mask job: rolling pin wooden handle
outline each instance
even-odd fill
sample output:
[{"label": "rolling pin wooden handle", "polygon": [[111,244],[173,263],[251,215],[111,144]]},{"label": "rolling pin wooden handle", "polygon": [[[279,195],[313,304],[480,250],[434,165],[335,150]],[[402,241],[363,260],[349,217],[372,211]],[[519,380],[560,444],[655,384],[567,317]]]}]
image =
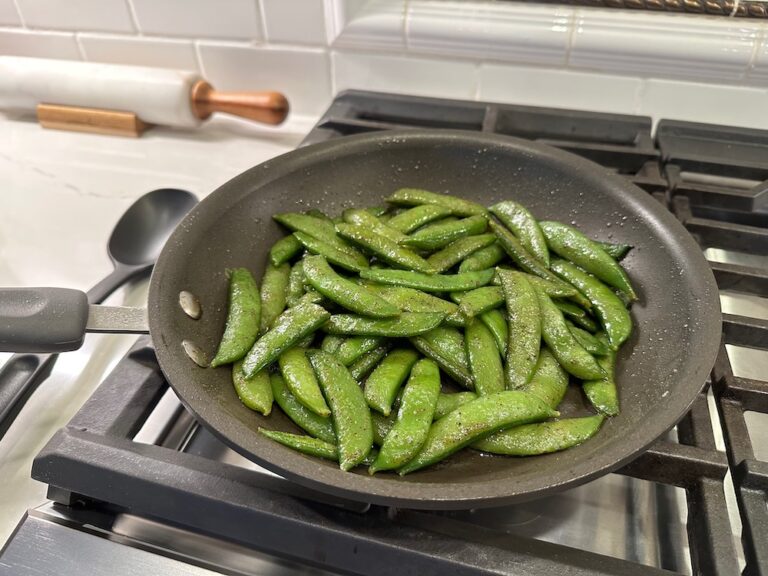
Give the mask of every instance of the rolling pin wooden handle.
[{"label": "rolling pin wooden handle", "polygon": [[239,116],[263,123],[276,125],[284,122],[289,110],[289,103],[283,94],[276,92],[218,92],[207,82],[201,80],[194,85],[191,92],[192,111],[199,119],[206,119],[214,112],[223,112]]}]

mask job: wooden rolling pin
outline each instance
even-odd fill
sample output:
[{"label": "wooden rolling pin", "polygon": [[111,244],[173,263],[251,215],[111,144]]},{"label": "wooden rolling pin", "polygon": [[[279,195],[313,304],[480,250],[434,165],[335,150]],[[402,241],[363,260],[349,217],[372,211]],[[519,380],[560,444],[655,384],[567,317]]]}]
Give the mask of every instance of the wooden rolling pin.
[{"label": "wooden rolling pin", "polygon": [[130,114],[144,123],[183,127],[196,127],[214,112],[224,112],[268,124],[280,124],[287,116],[289,107],[285,96],[277,92],[218,92],[196,73],[165,69],[45,59],[0,56],[0,109],[13,110],[37,110],[39,117],[41,108],[48,111],[66,109],[79,110],[86,115],[84,122],[99,123],[96,115],[87,116],[88,111],[105,113],[112,112]]}]

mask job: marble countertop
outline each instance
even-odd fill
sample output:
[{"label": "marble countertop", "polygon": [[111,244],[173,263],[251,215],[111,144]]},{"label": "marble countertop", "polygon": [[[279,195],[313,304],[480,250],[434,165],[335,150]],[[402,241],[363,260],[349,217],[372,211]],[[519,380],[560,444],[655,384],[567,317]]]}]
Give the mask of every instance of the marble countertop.
[{"label": "marble countertop", "polygon": [[[32,119],[0,116],[0,241],[0,286],[59,286],[87,290],[113,269],[105,248],[114,224],[134,200],[150,190],[166,187],[183,188],[202,198],[231,178],[250,167],[295,148],[317,119],[295,116],[279,128],[265,127],[232,118],[218,117],[195,130],[187,131],[156,127],[136,139],[44,130]],[[81,350],[60,355],[51,377],[40,386],[0,443],[0,548],[26,510],[44,502],[46,486],[30,479],[31,461],[57,429],[66,424],[107,373],[136,340],[134,335],[88,335]],[[148,279],[142,279],[115,293],[107,302],[114,304],[141,305],[146,301]],[[11,355],[0,354],[0,364]]]}]

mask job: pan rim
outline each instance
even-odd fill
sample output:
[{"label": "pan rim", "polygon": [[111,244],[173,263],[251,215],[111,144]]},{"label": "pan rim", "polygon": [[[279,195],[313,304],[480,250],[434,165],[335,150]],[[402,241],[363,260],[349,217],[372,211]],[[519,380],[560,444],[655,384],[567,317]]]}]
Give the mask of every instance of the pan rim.
[{"label": "pan rim", "polygon": [[[368,133],[331,140],[292,151],[249,169],[221,186],[194,208],[169,239],[159,258],[151,279],[149,294],[150,334],[160,336],[153,339],[161,369],[186,408],[223,442],[247,458],[291,480],[317,490],[375,504],[424,509],[459,509],[488,507],[534,499],[565,488],[581,485],[620,467],[636,458],[676,424],[688,412],[714,363],[720,343],[721,325],[720,303],[714,276],[699,246],[679,221],[647,193],[621,177],[586,159],[546,145],[510,136],[455,130],[409,129]],[[209,206],[226,198],[231,206],[258,187],[285,176],[303,164],[328,158],[351,147],[360,149],[385,145],[395,146],[404,141],[445,142],[452,140],[469,141],[478,145],[514,146],[551,158],[577,172],[599,170],[601,177],[623,192],[636,214],[650,213],[659,220],[666,233],[673,234],[692,264],[691,281],[702,301],[702,308],[712,313],[701,316],[699,330],[703,335],[697,349],[698,360],[687,379],[700,381],[699,389],[683,402],[678,402],[661,424],[655,419],[638,434],[641,441],[632,443],[632,448],[619,451],[617,457],[591,465],[580,462],[567,477],[564,473],[555,474],[544,486],[536,487],[530,478],[517,483],[480,481],[458,482],[449,485],[433,482],[409,482],[405,479],[371,477],[343,472],[334,468],[318,465],[312,469],[315,475],[308,475],[307,457],[274,443],[256,442],[257,451],[234,440],[246,434],[260,435],[235,418],[223,419],[215,413],[223,410],[212,403],[191,406],[177,386],[179,381],[178,361],[189,361],[176,345],[175,353],[162,336],[162,308],[169,300],[163,297],[162,278],[187,230]],[[693,382],[681,387],[692,390]]]}]

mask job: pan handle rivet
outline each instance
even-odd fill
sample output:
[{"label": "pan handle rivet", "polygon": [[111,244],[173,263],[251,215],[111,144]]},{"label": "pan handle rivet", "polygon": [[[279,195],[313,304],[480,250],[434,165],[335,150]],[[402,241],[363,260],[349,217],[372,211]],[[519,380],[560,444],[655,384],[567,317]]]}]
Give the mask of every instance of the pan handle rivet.
[{"label": "pan handle rivet", "polygon": [[197,297],[189,291],[184,290],[179,293],[179,304],[186,315],[195,320],[199,319],[202,313],[202,309],[199,301]]},{"label": "pan handle rivet", "polygon": [[190,340],[183,340],[181,344],[188,357],[200,367],[207,368],[210,363],[204,351],[200,347]]}]

